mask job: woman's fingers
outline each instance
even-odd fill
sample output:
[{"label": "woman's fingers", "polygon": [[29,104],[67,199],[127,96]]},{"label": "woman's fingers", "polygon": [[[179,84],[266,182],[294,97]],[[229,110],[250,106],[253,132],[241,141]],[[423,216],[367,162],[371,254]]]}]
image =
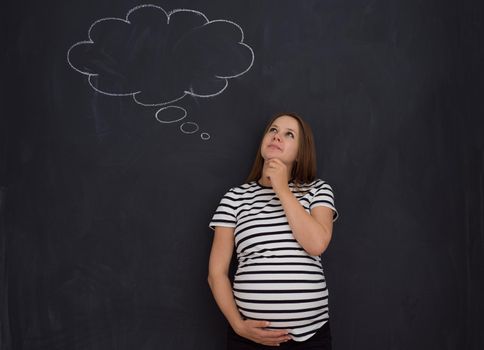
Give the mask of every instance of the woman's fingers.
[{"label": "woman's fingers", "polygon": [[275,167],[273,166],[278,166],[285,167],[284,161],[283,163],[282,160],[281,160],[277,158],[272,158],[267,161],[269,165]]},{"label": "woman's fingers", "polygon": [[262,334],[260,336],[261,341],[273,344],[279,344],[286,341],[290,339],[286,331],[265,330],[264,330]]},{"label": "woman's fingers", "polygon": [[259,343],[266,345],[276,346],[283,342],[284,342],[290,339],[287,330],[274,330],[264,329],[270,324],[266,321],[262,321],[246,320],[246,332],[245,337]]}]

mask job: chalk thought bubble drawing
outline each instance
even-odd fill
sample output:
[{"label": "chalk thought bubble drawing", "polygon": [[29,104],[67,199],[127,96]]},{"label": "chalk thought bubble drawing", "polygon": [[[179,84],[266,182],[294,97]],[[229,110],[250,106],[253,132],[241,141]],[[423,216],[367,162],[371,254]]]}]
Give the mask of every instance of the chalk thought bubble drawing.
[{"label": "chalk thought bubble drawing", "polygon": [[[97,92],[111,96],[131,96],[136,103],[145,106],[165,106],[180,101],[187,95],[197,97],[207,98],[219,95],[227,88],[229,79],[243,75],[252,67],[254,60],[253,50],[245,43],[243,30],[238,24],[224,19],[210,20],[201,12],[188,9],[176,9],[169,12],[156,5],[141,5],[130,9],[125,18],[112,17],[99,19],[92,24],[88,31],[88,40],[77,42],[68,49],[67,58],[69,65],[78,72],[87,76],[90,86]],[[156,112],[156,120],[165,123],[170,123],[184,119],[187,111],[181,106],[169,106],[180,110],[162,108]],[[186,121],[181,128],[182,132],[191,133],[198,130],[198,124]],[[209,135],[205,133],[201,139],[208,139]]]}]

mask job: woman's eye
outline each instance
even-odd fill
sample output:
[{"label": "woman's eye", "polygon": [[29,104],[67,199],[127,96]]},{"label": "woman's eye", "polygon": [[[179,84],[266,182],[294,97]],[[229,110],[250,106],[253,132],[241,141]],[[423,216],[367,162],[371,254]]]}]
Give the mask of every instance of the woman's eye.
[{"label": "woman's eye", "polygon": [[289,137],[294,138],[294,134],[292,132],[289,132],[285,135],[291,136]]},{"label": "woman's eye", "polygon": [[276,128],[272,127],[269,129],[269,132],[275,132],[278,130]]}]

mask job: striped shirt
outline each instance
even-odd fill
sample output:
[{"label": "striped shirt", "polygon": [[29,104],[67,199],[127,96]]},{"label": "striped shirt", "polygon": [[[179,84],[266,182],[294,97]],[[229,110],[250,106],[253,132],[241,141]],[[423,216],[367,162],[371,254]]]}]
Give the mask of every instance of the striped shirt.
[{"label": "striped shirt", "polygon": [[[216,226],[233,227],[238,265],[233,284],[233,292],[236,304],[242,316],[246,319],[270,321],[270,329],[287,329],[293,340],[303,341],[311,337],[329,319],[328,308],[328,292],[320,257],[309,255],[294,238],[281,204],[272,188],[261,186],[258,182],[254,181],[230,189],[223,197],[209,225],[213,230]],[[307,212],[318,206],[325,206],[333,209],[333,222],[337,219],[338,213],[335,207],[333,192],[331,186],[319,179],[299,187],[290,182],[289,188]]]}]

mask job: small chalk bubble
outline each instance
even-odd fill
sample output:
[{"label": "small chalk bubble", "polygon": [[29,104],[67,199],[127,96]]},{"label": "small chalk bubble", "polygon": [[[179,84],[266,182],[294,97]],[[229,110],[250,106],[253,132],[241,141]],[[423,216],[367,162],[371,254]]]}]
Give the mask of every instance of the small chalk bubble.
[{"label": "small chalk bubble", "polygon": [[205,132],[203,132],[202,134],[201,132],[201,136],[200,134],[202,140],[209,140],[211,136],[209,136],[211,135]]},{"label": "small chalk bubble", "polygon": [[177,106],[167,106],[160,109],[156,112],[155,117],[160,123],[173,123],[178,122],[182,120],[187,116],[187,112],[184,108]]},{"label": "small chalk bubble", "polygon": [[193,122],[184,122],[180,127],[180,129],[183,133],[188,134],[192,134],[198,131],[199,129],[199,125]]}]

